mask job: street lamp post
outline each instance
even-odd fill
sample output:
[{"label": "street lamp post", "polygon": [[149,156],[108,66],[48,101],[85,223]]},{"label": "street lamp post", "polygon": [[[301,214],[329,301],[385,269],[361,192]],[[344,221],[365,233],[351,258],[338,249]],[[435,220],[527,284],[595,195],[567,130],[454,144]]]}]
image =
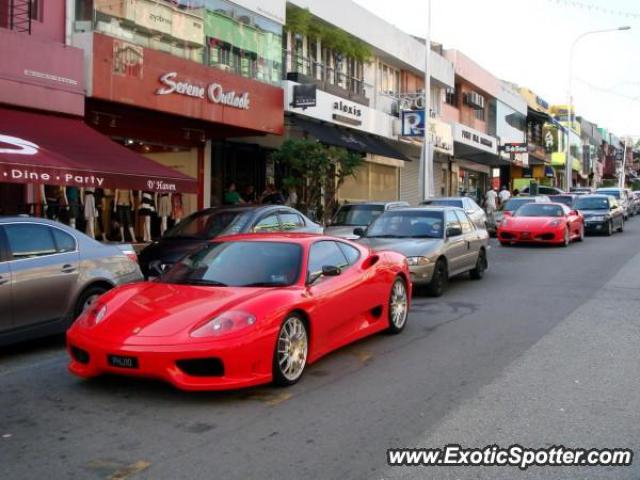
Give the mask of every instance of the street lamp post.
[{"label": "street lamp post", "polygon": [[435,185],[434,184],[433,153],[431,141],[431,133],[429,124],[431,107],[431,99],[430,95],[431,83],[430,73],[431,53],[430,43],[431,31],[431,0],[427,0],[427,28],[425,42],[425,52],[424,97],[424,112],[425,118],[424,122],[423,145],[419,168],[419,180],[421,199],[425,200],[434,196]]},{"label": "street lamp post", "polygon": [[606,29],[590,31],[583,33],[576,38],[573,42],[570,49],[569,64],[568,93],[568,117],[567,139],[565,149],[565,188],[568,192],[572,186],[572,164],[570,150],[571,131],[574,119],[573,110],[572,85],[573,79],[573,57],[576,44],[582,39],[587,36],[595,34],[612,32],[630,30],[631,26],[623,26],[616,28]]}]

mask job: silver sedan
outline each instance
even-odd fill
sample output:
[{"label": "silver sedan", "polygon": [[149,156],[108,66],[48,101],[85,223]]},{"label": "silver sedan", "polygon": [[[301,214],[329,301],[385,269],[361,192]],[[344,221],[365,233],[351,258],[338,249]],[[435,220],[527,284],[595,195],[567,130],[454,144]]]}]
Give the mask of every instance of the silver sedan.
[{"label": "silver sedan", "polygon": [[400,209],[385,212],[372,223],[367,230],[356,229],[353,233],[362,235],[359,242],[376,250],[392,250],[403,254],[408,258],[413,285],[426,285],[429,294],[440,297],[446,288],[449,278],[467,272],[475,279],[481,279],[488,266],[487,252],[489,236],[486,230],[478,228],[463,209],[452,207],[420,207]]},{"label": "silver sedan", "polygon": [[42,336],[64,332],[75,318],[93,303],[103,293],[118,285],[143,279],[133,248],[129,245],[119,246],[104,245],[65,225],[48,220],[23,217],[0,217],[0,345],[26,340]]}]

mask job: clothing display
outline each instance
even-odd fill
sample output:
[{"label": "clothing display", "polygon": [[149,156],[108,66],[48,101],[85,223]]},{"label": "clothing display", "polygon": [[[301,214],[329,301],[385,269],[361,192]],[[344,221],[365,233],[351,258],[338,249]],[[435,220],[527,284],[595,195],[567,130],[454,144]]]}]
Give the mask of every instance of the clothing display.
[{"label": "clothing display", "polygon": [[158,215],[161,217],[169,217],[172,213],[172,209],[171,194],[165,193],[159,195],[158,200]]},{"label": "clothing display", "polygon": [[118,222],[122,227],[128,227],[132,226],[131,206],[127,205],[117,205],[116,210]]},{"label": "clothing display", "polygon": [[71,186],[66,188],[66,195],[69,207],[69,216],[72,220],[80,217],[80,208],[81,204],[80,193],[80,189],[77,187]]},{"label": "clothing display", "polygon": [[92,189],[85,189],[84,194],[85,195],[84,200],[84,218],[87,220],[93,220],[98,217],[98,212],[96,207],[95,198],[95,191]]},{"label": "clothing display", "polygon": [[145,216],[150,216],[154,214],[156,210],[155,207],[154,197],[154,193],[145,191],[143,191],[141,195],[141,200],[140,205],[138,211],[140,215]]},{"label": "clothing display", "polygon": [[171,217],[176,220],[182,219],[184,213],[182,197],[182,193],[176,193],[172,195],[172,212]]},{"label": "clothing display", "polygon": [[116,195],[115,197],[116,205],[120,206],[121,205],[125,206],[123,205],[131,206],[131,191],[129,190],[116,190]]}]

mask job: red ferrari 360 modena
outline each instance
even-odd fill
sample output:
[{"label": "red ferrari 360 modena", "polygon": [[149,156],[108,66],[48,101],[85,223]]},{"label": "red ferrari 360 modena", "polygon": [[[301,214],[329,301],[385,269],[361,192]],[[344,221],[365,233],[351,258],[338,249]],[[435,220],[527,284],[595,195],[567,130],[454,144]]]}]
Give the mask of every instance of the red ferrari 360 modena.
[{"label": "red ferrari 360 modena", "polygon": [[579,212],[559,203],[529,203],[516,210],[513,215],[505,218],[498,228],[497,233],[498,239],[502,245],[508,245],[516,243],[546,243],[567,246],[572,240],[583,241],[585,232],[584,219]]},{"label": "red ferrari 360 modena", "polygon": [[114,289],[100,298],[94,306],[76,320],[67,335],[67,346],[71,359],[69,371],[83,378],[109,373],[164,379],[183,390],[216,390],[240,388],[271,382],[287,386],[298,381],[306,366],[331,351],[363,337],[382,331],[400,333],[406,325],[411,295],[408,266],[404,256],[393,252],[372,252],[367,248],[338,238],[300,234],[252,234],[229,237],[209,244],[187,256],[156,281],[133,284]]}]

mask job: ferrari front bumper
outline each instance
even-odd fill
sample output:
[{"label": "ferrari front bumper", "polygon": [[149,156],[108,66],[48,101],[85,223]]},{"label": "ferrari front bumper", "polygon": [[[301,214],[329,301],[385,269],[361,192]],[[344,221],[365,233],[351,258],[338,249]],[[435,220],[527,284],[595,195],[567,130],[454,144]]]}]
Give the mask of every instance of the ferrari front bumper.
[{"label": "ferrari front bumper", "polygon": [[[105,374],[111,374],[159,379],[166,381],[183,390],[223,390],[243,388],[266,383],[272,381],[271,364],[273,348],[265,338],[257,343],[239,340],[235,343],[225,342],[200,343],[185,345],[111,345],[70,330],[67,334],[67,348],[71,361],[68,367],[71,373],[84,378],[90,378]],[[188,368],[184,365],[203,364],[205,368]]]},{"label": "ferrari front bumper", "polygon": [[505,228],[499,228],[497,235],[499,241],[507,243],[560,243],[564,241],[564,228],[552,229],[535,232]]}]

